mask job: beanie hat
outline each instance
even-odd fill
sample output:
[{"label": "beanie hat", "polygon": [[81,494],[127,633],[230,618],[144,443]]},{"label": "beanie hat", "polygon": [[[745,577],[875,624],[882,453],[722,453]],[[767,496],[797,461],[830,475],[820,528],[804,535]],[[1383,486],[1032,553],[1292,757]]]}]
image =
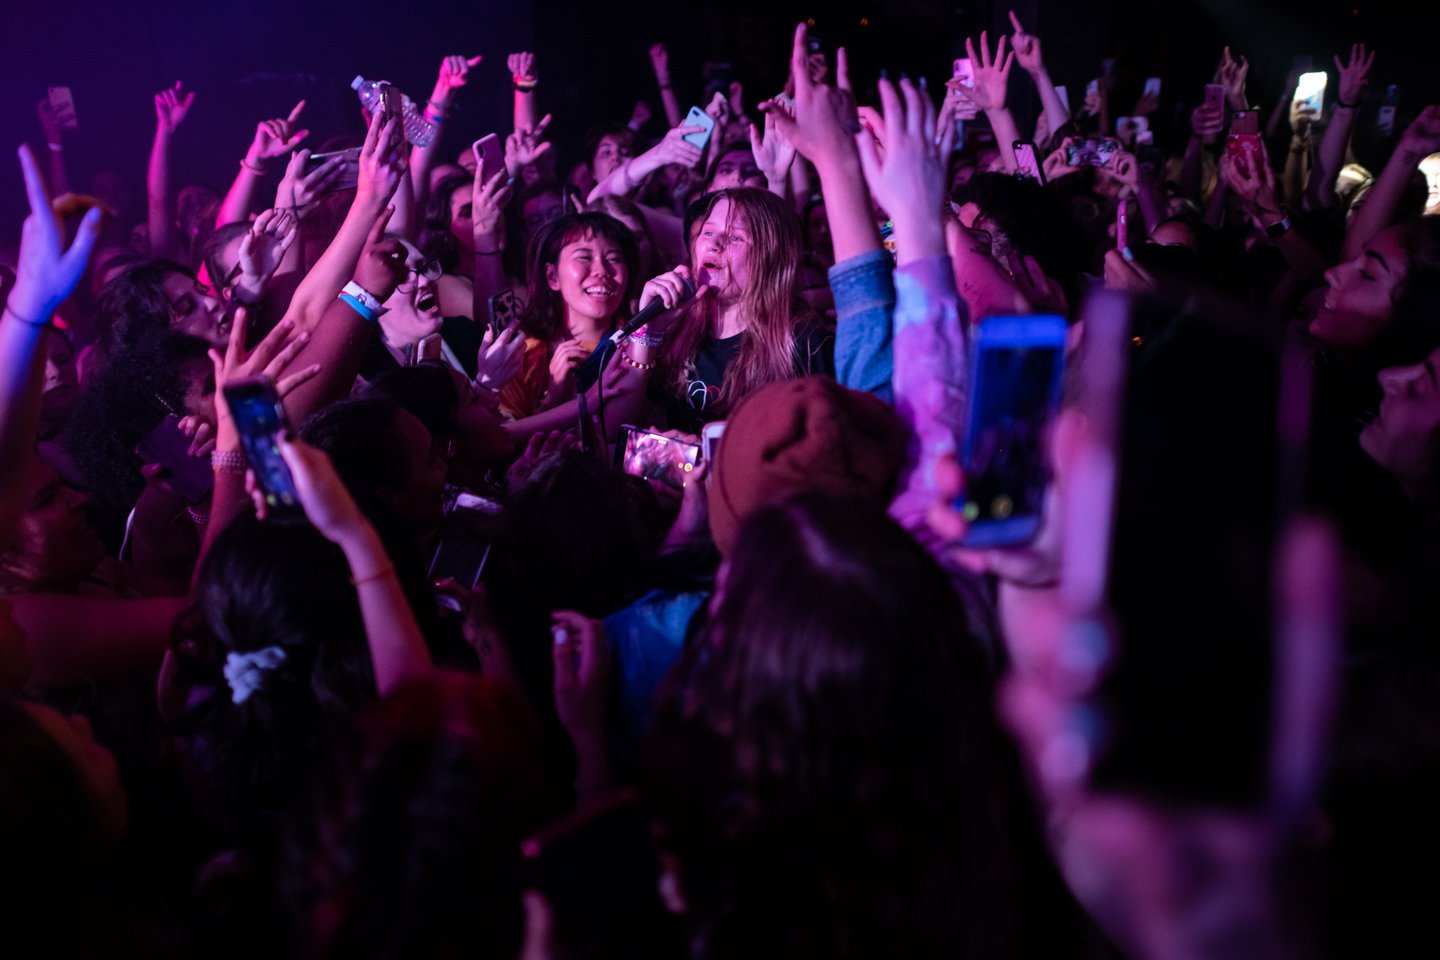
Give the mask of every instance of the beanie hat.
[{"label": "beanie hat", "polygon": [[741,523],[756,509],[805,493],[874,498],[887,507],[895,489],[906,446],[906,435],[891,407],[872,395],[847,389],[828,377],[807,377],[770,384],[745,397],[733,410],[713,458],[709,503],[711,533],[722,555],[730,552]]}]

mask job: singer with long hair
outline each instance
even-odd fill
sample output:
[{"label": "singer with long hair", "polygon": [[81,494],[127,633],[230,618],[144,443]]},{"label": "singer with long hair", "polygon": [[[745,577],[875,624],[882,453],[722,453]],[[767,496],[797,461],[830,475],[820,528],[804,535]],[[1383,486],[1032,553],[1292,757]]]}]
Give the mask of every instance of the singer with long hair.
[{"label": "singer with long hair", "polygon": [[653,378],[669,427],[695,432],[706,422],[724,418],[740,399],[764,385],[793,377],[817,374],[833,375],[833,331],[802,301],[798,282],[804,251],[801,226],[794,212],[777,196],[753,187],[719,190],[702,198],[691,211],[691,268],[682,267],[647,282],[640,299],[643,306],[658,296],[670,309],[624,347],[628,361],[657,366]]}]

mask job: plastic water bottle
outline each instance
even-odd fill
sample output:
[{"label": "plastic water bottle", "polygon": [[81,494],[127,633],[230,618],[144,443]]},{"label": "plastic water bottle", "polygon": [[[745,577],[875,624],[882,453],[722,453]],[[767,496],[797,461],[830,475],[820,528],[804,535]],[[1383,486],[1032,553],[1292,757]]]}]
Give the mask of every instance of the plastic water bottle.
[{"label": "plastic water bottle", "polygon": [[[402,102],[403,130],[406,141],[415,146],[423,148],[429,145],[435,137],[437,130],[436,125],[426,118],[411,99],[402,93]],[[370,81],[357,74],[351,85],[356,92],[364,108],[373,116],[378,115],[384,104],[384,87],[393,86],[386,81]]]}]

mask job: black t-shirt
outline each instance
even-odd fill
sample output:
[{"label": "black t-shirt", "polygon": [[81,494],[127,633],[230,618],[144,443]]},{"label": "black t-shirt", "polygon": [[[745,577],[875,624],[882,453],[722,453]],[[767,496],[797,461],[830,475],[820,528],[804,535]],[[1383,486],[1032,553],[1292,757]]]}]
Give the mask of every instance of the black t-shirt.
[{"label": "black t-shirt", "polygon": [[[719,397],[728,368],[738,354],[742,343],[743,333],[727,338],[706,337],[702,342],[690,367],[684,397],[668,397],[665,404],[669,427],[697,434],[705,423],[723,419],[728,415],[728,406],[721,404]],[[834,375],[834,330],[819,323],[803,323],[795,331],[794,356],[794,376]]]}]

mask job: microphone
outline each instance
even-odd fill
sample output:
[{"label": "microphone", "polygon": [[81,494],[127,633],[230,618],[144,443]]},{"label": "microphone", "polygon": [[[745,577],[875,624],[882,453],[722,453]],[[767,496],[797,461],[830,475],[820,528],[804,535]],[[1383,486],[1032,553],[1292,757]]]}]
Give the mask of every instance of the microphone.
[{"label": "microphone", "polygon": [[[655,296],[639,312],[619,327],[608,339],[601,341],[576,371],[575,377],[577,392],[583,392],[589,389],[598,378],[608,358],[619,345],[637,330],[668,310],[661,297]],[[682,276],[684,297],[682,303],[695,295],[696,288],[692,280]]]}]

